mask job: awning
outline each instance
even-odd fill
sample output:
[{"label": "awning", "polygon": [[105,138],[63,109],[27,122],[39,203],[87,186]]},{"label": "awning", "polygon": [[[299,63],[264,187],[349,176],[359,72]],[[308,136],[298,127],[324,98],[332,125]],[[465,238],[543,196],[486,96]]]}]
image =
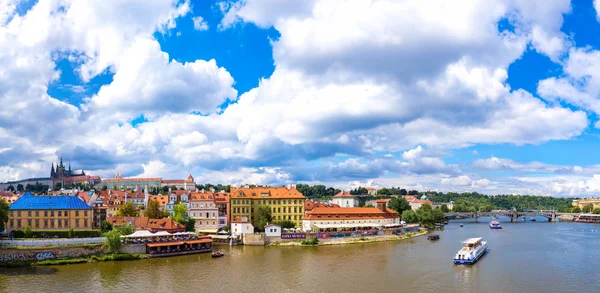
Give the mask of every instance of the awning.
[{"label": "awning", "polygon": [[200,232],[198,233],[217,233],[218,229],[202,229],[198,231]]},{"label": "awning", "polygon": [[200,239],[196,240],[186,240],[185,243],[187,244],[191,244],[208,243],[212,243],[212,239]]},{"label": "awning", "polygon": [[227,239],[230,237],[227,235],[209,235],[211,238],[216,239]]},{"label": "awning", "polygon": [[185,243],[180,241],[178,242],[172,242],[154,243],[146,243],[147,247],[159,247],[170,246],[181,245]]},{"label": "awning", "polygon": [[337,228],[355,228],[374,227],[379,227],[383,226],[381,224],[371,223],[340,223],[338,224],[312,224],[315,226],[320,229]]}]

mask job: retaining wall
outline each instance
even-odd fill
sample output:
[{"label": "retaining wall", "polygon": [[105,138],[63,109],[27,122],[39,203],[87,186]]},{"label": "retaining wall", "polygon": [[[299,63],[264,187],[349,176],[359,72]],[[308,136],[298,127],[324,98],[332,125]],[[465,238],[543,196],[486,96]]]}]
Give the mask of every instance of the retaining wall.
[{"label": "retaining wall", "polygon": [[9,248],[0,250],[0,262],[21,261],[43,260],[50,259],[70,258],[83,257],[96,254],[102,254],[107,252],[102,247],[102,245],[89,245],[91,246],[69,247],[41,248],[30,248],[19,249]]},{"label": "retaining wall", "polygon": [[119,250],[120,253],[139,254],[146,254],[146,244],[123,244],[121,248]]}]

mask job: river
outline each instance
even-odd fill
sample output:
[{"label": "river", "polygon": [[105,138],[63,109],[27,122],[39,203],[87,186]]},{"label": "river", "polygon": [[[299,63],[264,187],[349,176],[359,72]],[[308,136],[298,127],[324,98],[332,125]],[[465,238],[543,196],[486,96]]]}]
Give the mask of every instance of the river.
[{"label": "river", "polygon": [[[224,247],[227,256],[214,260],[207,254],[157,259],[30,268],[0,268],[0,292],[505,292],[600,292],[600,286],[600,225],[573,223],[503,223],[504,230],[491,231],[485,223],[465,223],[462,228],[455,221],[439,231],[440,241],[428,242],[425,236],[403,241],[314,247]],[[454,266],[451,260],[465,238],[481,236],[488,241],[489,252],[474,266]]]}]

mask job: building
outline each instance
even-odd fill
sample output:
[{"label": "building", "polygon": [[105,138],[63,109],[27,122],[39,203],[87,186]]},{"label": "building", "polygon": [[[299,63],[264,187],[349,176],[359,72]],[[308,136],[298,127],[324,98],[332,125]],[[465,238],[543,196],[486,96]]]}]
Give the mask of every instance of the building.
[{"label": "building", "polygon": [[254,227],[250,221],[250,219],[246,217],[238,217],[240,218],[235,218],[231,220],[231,232],[233,236],[236,236],[246,234],[253,234],[254,232]]},{"label": "building", "polygon": [[76,196],[37,196],[27,192],[16,201],[9,206],[9,218],[7,228],[8,231],[17,229],[21,230],[28,227],[33,230],[67,230],[71,229],[78,230],[88,230],[92,228],[92,208]]},{"label": "building", "polygon": [[377,206],[377,202],[380,201],[384,201],[386,203],[386,207],[390,208],[389,207],[389,202],[392,200],[388,198],[389,199],[385,199],[371,200],[365,202],[365,206],[370,206],[368,205],[375,207]]},{"label": "building", "polygon": [[302,228],[306,231],[347,231],[369,229],[387,227],[391,227],[400,225],[400,217],[395,211],[387,209],[385,202],[378,202],[377,207],[367,208],[360,208],[356,207],[350,208],[316,208],[306,215],[303,220]]},{"label": "building", "polygon": [[190,207],[188,211],[189,216],[195,219],[195,231],[198,233],[217,233],[219,226],[219,219],[218,215],[219,211],[215,201],[213,193],[204,191],[191,193],[191,198]]},{"label": "building", "polygon": [[426,195],[424,195],[419,199],[418,197],[414,196],[403,196],[409,203],[410,205],[412,210],[415,211],[419,209],[422,205],[427,204],[433,207],[433,203],[428,199]]},{"label": "building", "polygon": [[16,189],[20,183],[24,188],[28,185],[34,185],[38,184],[46,185],[50,188],[69,188],[77,184],[80,184],[89,186],[93,186],[100,184],[101,180],[99,176],[94,176],[86,175],[83,170],[71,170],[70,162],[67,167],[64,166],[62,158],[60,158],[60,163],[57,164],[55,169],[54,163],[51,164],[50,177],[31,178],[15,181],[11,181],[3,183],[0,183],[0,190],[7,190],[11,186]]},{"label": "building", "polygon": [[592,203],[593,209],[600,208],[600,198],[582,198],[584,199],[574,200],[572,202],[572,206],[581,208],[582,209],[587,205]]},{"label": "building", "polygon": [[0,191],[0,199],[2,199],[4,200],[10,205],[16,201],[17,200],[18,200],[21,195],[22,194],[15,193],[8,191]]},{"label": "building", "polygon": [[373,187],[366,187],[366,188],[368,195],[373,196],[377,196],[377,188]]},{"label": "building", "polygon": [[[189,210],[190,206],[190,193],[186,190],[169,190],[168,201],[165,206],[164,210],[168,212],[171,215],[173,215],[175,206],[181,203],[183,203],[186,205],[186,209]],[[189,212],[188,215],[189,217]]]},{"label": "building", "polygon": [[111,217],[106,220],[114,226],[121,226],[129,224],[134,226],[136,230],[146,230],[152,232],[156,232],[163,231],[171,233],[180,232],[185,232],[185,226],[177,222],[170,218],[155,219],[151,219],[147,217]]},{"label": "building", "polygon": [[267,206],[272,209],[272,221],[278,221],[287,220],[295,222],[297,227],[301,226],[304,213],[304,209],[305,197],[297,190],[295,186],[279,187],[249,187],[234,188],[232,187],[230,196],[231,212],[231,218],[241,218],[246,217],[254,226],[258,226],[258,211],[260,206]]},{"label": "building", "polygon": [[359,207],[359,200],[354,196],[349,193],[342,190],[342,191],[337,194],[333,196],[333,203],[338,205],[341,207]]},{"label": "building", "polygon": [[267,224],[264,228],[265,234],[266,236],[275,237],[281,237],[281,232],[282,234],[281,227],[281,226],[273,224]]},{"label": "building", "polygon": [[311,211],[315,208],[321,207],[324,208],[337,208],[341,207],[339,205],[325,202],[321,202],[320,200],[313,200],[307,199],[305,202],[305,214],[310,212]]},{"label": "building", "polygon": [[184,180],[166,180],[157,177],[153,178],[124,178],[117,170],[115,177],[113,178],[102,179],[100,185],[102,186],[106,186],[106,188],[119,189],[137,189],[143,187],[151,188],[155,188],[170,187],[174,189],[183,189],[189,191],[196,189],[196,184],[191,174]]},{"label": "building", "polygon": [[95,229],[99,229],[102,222],[108,218],[108,207],[107,200],[99,194],[94,193],[91,197],[88,204],[92,207],[93,212],[92,223],[92,227]]},{"label": "building", "polygon": [[215,202],[216,206],[217,204],[218,212],[218,224],[219,228],[222,228],[229,225],[230,203],[230,194],[223,191],[215,193],[214,192]]},{"label": "building", "polygon": [[454,202],[452,201],[448,202],[432,202],[431,206],[434,208],[441,207],[442,205],[446,205],[446,207],[450,210],[452,210],[454,206]]}]

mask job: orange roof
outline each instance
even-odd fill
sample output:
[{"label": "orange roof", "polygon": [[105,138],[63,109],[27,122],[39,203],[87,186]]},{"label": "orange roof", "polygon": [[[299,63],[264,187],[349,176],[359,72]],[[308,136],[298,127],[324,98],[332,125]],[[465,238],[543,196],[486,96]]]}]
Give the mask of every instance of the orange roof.
[{"label": "orange roof", "polygon": [[111,178],[109,179],[102,179],[102,182],[113,182],[130,181],[161,181],[161,178]]},{"label": "orange roof", "polygon": [[378,203],[387,203],[392,199],[380,199],[375,201]]},{"label": "orange roof", "polygon": [[373,187],[367,187],[364,189],[369,190],[377,190],[377,188]]},{"label": "orange roof", "polygon": [[170,218],[155,219],[151,219],[147,217],[119,217],[115,216],[107,219],[107,222],[118,226],[131,223],[133,225],[138,229],[144,230],[157,231],[185,231],[185,226],[177,222]]},{"label": "orange roof", "polygon": [[239,218],[235,218],[230,222],[235,223],[250,223],[250,222],[247,218],[237,217]]},{"label": "orange roof", "polygon": [[172,179],[170,180],[162,180],[162,183],[185,183],[189,181],[184,180]]},{"label": "orange roof", "polygon": [[429,200],[422,200],[418,199],[411,202],[412,203],[428,204],[429,204],[433,203]]},{"label": "orange roof", "polygon": [[404,198],[408,201],[410,202],[414,200],[415,200],[415,196],[403,196],[403,198]]},{"label": "orange roof", "polygon": [[338,208],[341,207],[337,204],[329,204],[318,202],[314,202],[310,200],[306,200],[305,203],[305,211],[309,212],[315,208],[321,207],[322,208]]},{"label": "orange roof", "polygon": [[315,208],[303,218],[306,220],[325,219],[338,219],[342,220],[355,219],[370,219],[393,218],[397,218],[399,217],[397,213],[393,211],[389,210],[385,212],[377,208]]},{"label": "orange roof", "polygon": [[176,245],[180,245],[185,244],[184,242],[180,241],[178,242],[171,242],[153,243],[146,243],[147,247],[160,247]]},{"label": "orange roof", "polygon": [[169,196],[157,195],[153,195],[148,197],[150,198],[148,199],[155,201],[157,201],[159,204],[159,206],[164,207],[169,201]]},{"label": "orange roof", "polygon": [[214,201],[215,199],[212,192],[208,192],[204,191],[206,192],[194,192],[190,193],[190,201]]},{"label": "orange roof", "polygon": [[219,203],[227,203],[229,202],[230,194],[222,191],[220,192],[214,193],[214,197],[216,202]]},{"label": "orange roof", "polygon": [[238,188],[231,188],[231,198],[269,199],[275,198],[282,199],[305,199],[301,192],[299,192],[294,186],[289,189],[285,187],[253,187],[249,188],[242,187]]},{"label": "orange roof", "polygon": [[334,198],[353,198],[354,196],[349,193],[342,190],[338,194],[334,195]]}]

